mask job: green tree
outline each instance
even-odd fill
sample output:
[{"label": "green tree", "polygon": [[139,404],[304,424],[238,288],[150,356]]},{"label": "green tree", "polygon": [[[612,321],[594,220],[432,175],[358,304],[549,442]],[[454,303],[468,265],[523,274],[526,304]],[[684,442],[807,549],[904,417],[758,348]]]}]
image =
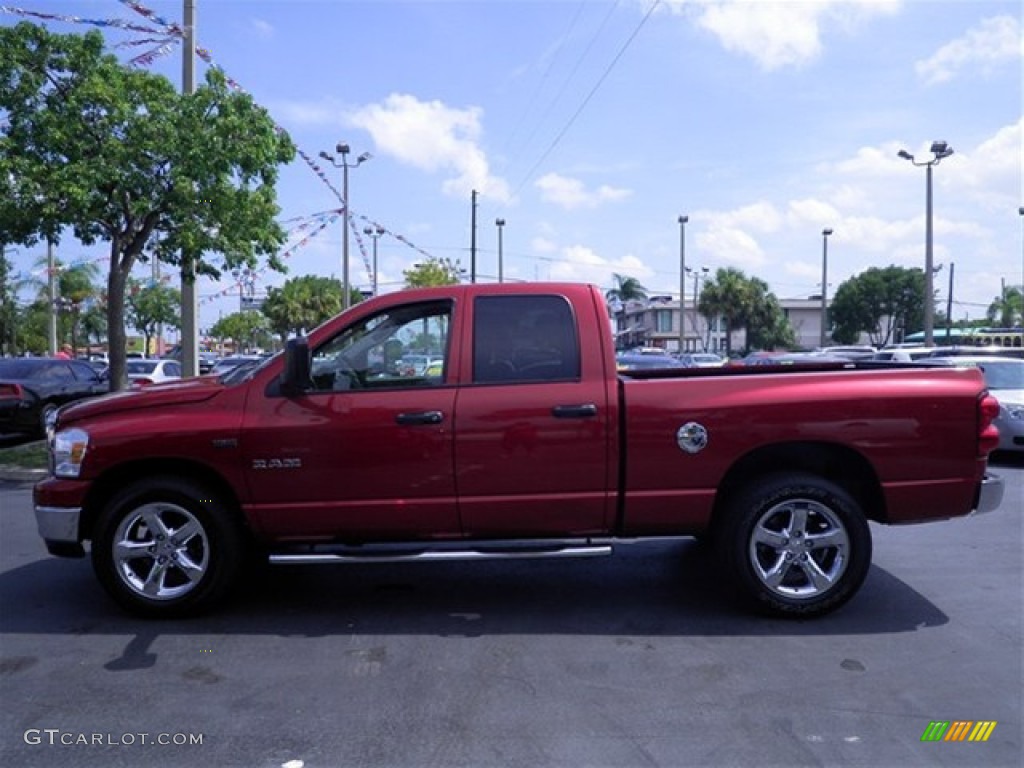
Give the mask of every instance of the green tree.
[{"label": "green tree", "polygon": [[1009,328],[1024,325],[1024,287],[1011,286],[1006,288],[1000,296],[996,297],[987,309],[986,316],[990,323],[1002,328]]},{"label": "green tree", "polygon": [[923,324],[925,280],[921,269],[890,266],[885,268],[872,268],[843,282],[836,291],[830,310],[833,340],[841,344],[855,343],[862,333],[867,333],[873,346],[883,346],[898,340],[897,333],[915,332]]},{"label": "green tree", "polygon": [[270,327],[267,317],[259,312],[251,311],[241,311],[230,314],[219,319],[210,329],[210,334],[222,342],[226,339],[234,340],[236,352],[241,353],[262,345],[260,340],[267,335]]},{"label": "green tree", "polygon": [[796,336],[776,296],[770,292],[768,284],[759,278],[750,278],[748,282],[749,306],[745,322],[747,333],[747,349],[790,349],[797,345]]},{"label": "green tree", "polygon": [[144,348],[148,354],[152,347],[152,341],[161,325],[171,328],[178,328],[180,314],[181,296],[179,291],[159,282],[130,279],[126,296],[126,320],[129,326],[144,335]]},{"label": "green tree", "polygon": [[[126,387],[124,297],[128,278],[136,262],[154,258],[177,266],[187,253],[197,275],[219,276],[221,267],[256,266],[263,255],[274,269],[285,270],[276,254],[286,235],[273,218],[278,212],[274,188],[278,165],[294,158],[294,146],[248,95],[230,89],[222,72],[212,69],[194,94],[180,94],[167,78],[124,66],[112,55],[104,53],[101,34],[57,35],[28,22],[0,29],[0,109],[8,120],[0,129],[0,241],[30,244],[47,237],[57,242],[67,227],[86,246],[101,241],[109,243],[110,267],[106,283],[112,386]],[[205,254],[221,254],[224,258],[218,267]]]},{"label": "green tree", "polygon": [[309,275],[290,279],[281,288],[269,287],[261,310],[268,320],[270,329],[280,336],[283,344],[290,334],[303,334],[340,312],[342,308],[343,286],[337,279]]},{"label": "green tree", "polygon": [[423,262],[418,264],[411,268],[403,271],[406,288],[413,288],[459,284],[461,275],[461,268],[458,262],[445,258],[430,257]]},{"label": "green tree", "polygon": [[0,356],[17,354],[16,343],[16,324],[18,319],[17,304],[17,290],[12,278],[12,264],[6,254],[6,249],[0,243]]},{"label": "green tree", "polygon": [[748,288],[746,276],[739,270],[732,268],[721,268],[716,271],[715,276],[706,281],[699,300],[698,311],[709,320],[715,317],[721,317],[726,325],[726,355],[731,354],[731,337],[734,330],[743,326],[747,313]]},{"label": "green tree", "polygon": [[103,344],[107,337],[107,309],[105,295],[101,293],[98,297],[87,305],[79,317],[80,326],[84,337],[86,345],[90,346],[94,344],[98,346]]},{"label": "green tree", "polygon": [[734,268],[717,269],[715,276],[707,281],[701,294],[698,306],[699,312],[707,318],[722,317],[726,326],[726,355],[731,353],[731,336],[733,332],[742,328],[746,331],[747,349],[763,349],[790,348],[796,345],[795,333],[788,322],[776,296],[770,292],[768,284],[759,278],[746,276],[742,271]]},{"label": "green tree", "polygon": [[[55,306],[57,313],[57,339],[58,349],[64,342],[69,343],[78,352],[78,332],[81,313],[93,305],[100,292],[98,285],[99,269],[94,262],[79,262],[69,266],[59,259],[54,260],[55,289]],[[50,307],[49,280],[49,266],[47,257],[41,257],[34,262],[37,270],[42,270],[43,276],[27,278],[20,283],[22,287],[35,288],[38,302],[44,307]],[[48,329],[44,333],[48,338]]]}]

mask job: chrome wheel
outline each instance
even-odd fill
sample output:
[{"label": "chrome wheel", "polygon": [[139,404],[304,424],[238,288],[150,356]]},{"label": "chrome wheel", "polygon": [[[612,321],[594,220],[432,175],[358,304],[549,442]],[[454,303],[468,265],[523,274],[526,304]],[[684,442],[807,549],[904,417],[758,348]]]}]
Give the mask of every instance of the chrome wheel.
[{"label": "chrome wheel", "polygon": [[808,473],[771,473],[753,480],[731,498],[715,531],[716,546],[741,596],[759,609],[777,616],[806,617],[822,615],[841,606],[855,594],[865,579],[870,565],[872,547],[870,529],[858,499],[844,488],[828,479]]},{"label": "chrome wheel", "polygon": [[769,508],[756,522],[751,535],[748,554],[756,576],[769,590],[783,597],[799,599],[814,599],[832,588],[840,581],[848,566],[850,542],[846,529],[839,517],[823,504],[813,500],[795,498]]},{"label": "chrome wheel", "polygon": [[164,601],[182,597],[192,591],[201,581],[209,566],[210,552],[209,536],[200,521],[188,510],[175,504],[158,502],[145,504],[124,517],[115,530],[112,543],[112,555],[118,576],[130,590],[150,600]]}]

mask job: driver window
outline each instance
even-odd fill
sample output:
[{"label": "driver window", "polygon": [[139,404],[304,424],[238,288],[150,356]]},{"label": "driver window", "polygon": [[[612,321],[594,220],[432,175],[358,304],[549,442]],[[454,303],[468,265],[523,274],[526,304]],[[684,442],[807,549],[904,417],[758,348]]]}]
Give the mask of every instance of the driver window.
[{"label": "driver window", "polygon": [[313,391],[344,391],[370,389],[399,389],[439,385],[444,382],[451,316],[451,305],[447,301],[400,306],[372,316],[348,328],[313,351],[312,362]]}]

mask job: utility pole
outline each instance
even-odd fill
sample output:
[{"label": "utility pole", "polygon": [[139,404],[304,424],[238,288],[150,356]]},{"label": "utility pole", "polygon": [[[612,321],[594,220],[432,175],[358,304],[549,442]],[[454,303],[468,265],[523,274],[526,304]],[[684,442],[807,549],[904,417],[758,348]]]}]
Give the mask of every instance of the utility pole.
[{"label": "utility pole", "polygon": [[477,192],[474,188],[471,195],[471,259],[470,282],[476,284],[476,224],[477,202]]},{"label": "utility pole", "polygon": [[685,226],[688,221],[688,215],[681,215],[677,217],[680,228],[680,289],[678,353],[682,354],[685,350],[685,278],[687,270],[685,259]]},{"label": "utility pole", "polygon": [[946,324],[946,339],[948,345],[951,334],[954,279],[955,264],[951,262],[950,265],[948,294],[947,301]]},{"label": "utility pole", "polygon": [[[189,377],[198,375],[198,328],[197,293],[195,265],[196,254],[183,251],[181,257],[181,342],[183,376]],[[183,27],[183,49],[182,94],[191,95],[195,89],[195,70],[194,63],[195,41],[195,0],[184,0]]]},{"label": "utility pole", "polygon": [[48,323],[48,341],[49,353],[51,357],[57,355],[57,317],[58,309],[57,304],[58,300],[57,291],[57,273],[54,246],[52,239],[47,238],[47,263],[48,285],[48,295],[50,307]]},{"label": "utility pole", "polygon": [[497,228],[498,242],[498,261],[497,265],[498,269],[498,282],[503,284],[503,229],[506,223],[505,218],[496,218],[495,223]]}]

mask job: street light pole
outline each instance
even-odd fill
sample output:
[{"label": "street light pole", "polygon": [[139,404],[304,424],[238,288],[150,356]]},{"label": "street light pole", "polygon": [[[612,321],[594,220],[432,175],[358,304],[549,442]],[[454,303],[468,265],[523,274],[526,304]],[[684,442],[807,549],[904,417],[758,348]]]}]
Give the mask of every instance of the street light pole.
[{"label": "street light pole", "polygon": [[823,349],[826,345],[827,311],[827,267],[828,237],[833,234],[833,229],[829,228],[822,229],[823,243],[822,268],[821,295],[821,325],[819,346]]},{"label": "street light pole", "polygon": [[498,242],[498,282],[503,284],[503,229],[506,223],[505,219],[501,218],[496,218],[495,223],[497,228]]},{"label": "street light pole", "polygon": [[707,346],[701,335],[697,320],[699,315],[698,308],[699,302],[698,281],[702,276],[705,280],[709,272],[709,267],[701,267],[700,269],[687,267],[684,271],[693,273],[693,326],[694,332],[698,339],[701,343],[702,351],[707,352]]},{"label": "street light pole", "polygon": [[933,141],[929,151],[934,155],[930,161],[917,162],[913,155],[902,149],[897,153],[899,157],[910,161],[914,166],[926,166],[926,232],[925,255],[925,290],[924,313],[924,344],[928,347],[934,346],[934,296],[933,273],[933,218],[932,195],[932,168],[943,159],[952,155],[955,151],[944,141]]},{"label": "street light pole", "polygon": [[373,269],[372,282],[372,291],[375,298],[378,294],[378,240],[384,234],[385,230],[382,226],[366,227],[362,231],[373,239],[373,260],[372,265]]},{"label": "street light pole", "polygon": [[678,222],[680,226],[680,286],[679,337],[678,344],[680,355],[685,351],[685,282],[686,270],[685,255],[685,226],[688,221],[688,215],[679,215]]},{"label": "street light pole", "polygon": [[357,167],[373,156],[368,152],[364,152],[357,157],[355,162],[350,164],[347,159],[350,151],[349,145],[345,143],[337,143],[335,151],[340,156],[340,160],[324,151],[319,152],[320,157],[329,162],[335,167],[342,169],[343,177],[343,210],[343,245],[342,268],[342,285],[343,289],[342,310],[348,309],[350,305],[349,256],[349,223],[350,215],[349,192],[349,169]]}]

